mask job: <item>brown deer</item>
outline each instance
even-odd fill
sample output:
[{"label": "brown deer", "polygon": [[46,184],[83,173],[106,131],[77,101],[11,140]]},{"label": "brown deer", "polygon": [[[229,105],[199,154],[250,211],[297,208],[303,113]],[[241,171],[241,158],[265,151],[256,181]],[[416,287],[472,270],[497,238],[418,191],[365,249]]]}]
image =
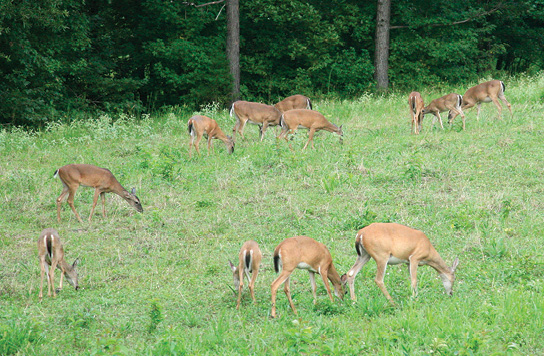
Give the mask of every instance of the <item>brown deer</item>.
[{"label": "brown deer", "polygon": [[342,125],[338,127],[338,126],[330,122],[320,113],[316,111],[305,109],[294,109],[286,112],[281,115],[280,122],[282,130],[278,137],[280,140],[283,136],[287,142],[287,136],[289,133],[293,134],[300,127],[309,128],[309,138],[303,149],[304,151],[309,143],[312,142],[312,149],[314,147],[313,137],[316,131],[324,130],[336,133],[340,136],[340,142],[342,142],[343,131],[342,130]]},{"label": "brown deer", "polygon": [[284,283],[284,290],[294,314],[298,315],[291,297],[289,285],[289,277],[296,268],[308,270],[314,299],[314,305],[316,302],[316,292],[315,273],[320,274],[327,290],[328,295],[331,301],[333,300],[328,280],[332,282],[336,296],[342,299],[344,294],[341,279],[333,264],[331,254],[325,245],[307,236],[296,236],[287,239],[282,242],[275,248],[274,255],[274,267],[277,274],[281,267],[281,273],[273,282],[271,286],[272,307],[271,314],[272,319],[276,317],[276,305],[275,305],[277,289]]},{"label": "brown deer", "polygon": [[[229,264],[233,273],[234,285],[238,292],[238,296],[236,309],[239,309],[240,305],[244,279],[244,272],[249,282],[249,289],[254,303],[256,304],[256,301],[254,293],[254,286],[258,273],[262,258],[262,254],[257,242],[252,240],[244,243],[239,253],[239,262],[237,267],[229,260]],[[251,278],[249,277],[251,272]]]},{"label": "brown deer", "polygon": [[411,117],[411,122],[412,126],[411,131],[415,134],[419,134],[421,130],[422,120],[423,122],[423,116],[422,111],[424,107],[424,103],[420,93],[414,91],[409,94],[409,105]]},{"label": "brown deer", "polygon": [[497,108],[498,112],[498,118],[501,119],[502,107],[498,99],[500,99],[508,108],[513,119],[513,115],[511,105],[507,100],[504,94],[505,90],[505,86],[503,82],[499,80],[494,80],[485,82],[468,89],[463,96],[463,104],[462,109],[465,110],[474,106],[477,105],[477,120],[479,120],[480,109],[481,103],[486,103],[493,102]]},{"label": "brown deer", "polygon": [[292,95],[273,105],[282,113],[283,113],[289,110],[298,109],[308,109],[312,110],[312,106],[311,102],[309,98],[303,95]]},{"label": "brown deer", "polygon": [[244,139],[243,130],[247,122],[258,125],[260,130],[260,140],[262,141],[265,133],[268,126],[275,126],[279,125],[281,113],[278,109],[273,106],[267,105],[266,104],[243,101],[235,101],[232,105],[230,112],[230,116],[236,116],[236,123],[233,132],[233,140],[235,140],[236,132],[239,132]]},{"label": "brown deer", "polygon": [[135,194],[135,188],[130,192],[123,188],[111,172],[107,169],[88,164],[70,164],[60,168],[55,171],[54,177],[59,177],[63,184],[63,189],[60,195],[57,199],[57,218],[59,223],[61,219],[60,217],[61,205],[64,197],[68,194],[67,201],[79,222],[83,222],[76,210],[74,204],[74,199],[77,188],[81,185],[89,187],[95,188],[93,203],[88,221],[91,221],[99,196],[101,197],[103,208],[103,217],[106,218],[105,203],[105,193],[113,192],[124,199],[140,213],[144,212],[139,199]]},{"label": "brown deer", "polygon": [[191,117],[188,121],[188,131],[191,137],[191,140],[189,144],[189,154],[192,158],[192,147],[193,145],[200,156],[199,145],[203,135],[207,136],[208,143],[207,147],[209,156],[210,146],[213,150],[213,143],[212,139],[218,139],[224,142],[227,148],[228,153],[233,153],[234,149],[234,143],[231,137],[224,134],[215,120],[205,116],[198,115]]},{"label": "brown deer", "polygon": [[[452,124],[455,117],[460,114],[462,118],[463,122],[463,130],[465,130],[465,116],[462,109],[463,97],[458,94],[452,93],[434,100],[421,111],[423,116],[429,113],[431,113],[438,119],[442,129],[444,129],[441,118],[440,112],[449,111],[448,116],[448,120],[449,124]],[[436,120],[437,119],[433,119],[433,126]]]},{"label": "brown deer", "polygon": [[58,232],[54,229],[48,228],[42,231],[38,240],[38,255],[40,263],[41,275],[41,279],[39,297],[41,301],[43,294],[43,284],[44,274],[47,274],[48,296],[51,297],[51,289],[53,292],[53,297],[56,297],[56,292],[54,282],[54,276],[56,268],[60,269],[61,273],[59,289],[62,289],[63,285],[63,277],[66,276],[67,281],[78,290],[78,275],[76,269],[79,260],[77,258],[72,265],[68,264],[64,258],[64,252]]},{"label": "brown deer", "polygon": [[348,283],[352,300],[356,300],[354,289],[354,281],[356,276],[362,268],[371,258],[376,261],[377,269],[375,282],[389,301],[393,304],[395,303],[385,287],[384,280],[387,265],[393,265],[403,263],[409,264],[410,273],[413,296],[417,296],[417,269],[419,265],[429,265],[439,273],[447,295],[452,295],[452,289],[455,278],[455,271],[459,261],[455,260],[452,267],[447,266],[424,233],[418,230],[394,223],[374,223],[358,231],[356,237],[355,246],[357,253],[357,260],[349,272],[341,277],[343,283]]}]

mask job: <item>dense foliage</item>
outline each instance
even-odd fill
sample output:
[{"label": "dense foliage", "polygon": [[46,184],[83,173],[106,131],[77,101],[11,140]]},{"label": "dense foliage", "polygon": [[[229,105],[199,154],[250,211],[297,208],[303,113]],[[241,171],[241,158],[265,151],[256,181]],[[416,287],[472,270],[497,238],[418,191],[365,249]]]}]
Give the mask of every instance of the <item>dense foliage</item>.
[{"label": "dense foliage", "polygon": [[[226,18],[222,3],[197,8],[181,1],[143,0],[31,0],[25,1],[1,0],[0,5],[0,123],[40,123],[84,108],[110,111],[137,112],[165,106],[182,105],[193,107],[212,101],[226,103],[229,99],[231,81],[225,54]],[[312,0],[255,0],[240,2],[241,86],[243,99],[273,102],[284,96],[297,92],[313,95],[352,97],[373,89],[373,62],[376,3],[350,0],[332,0],[327,2]],[[392,87],[403,89],[444,82],[464,82],[499,71],[514,73],[543,69],[544,0],[526,0],[503,2],[475,0],[456,2],[441,0],[400,0],[392,2],[390,77]]]}]

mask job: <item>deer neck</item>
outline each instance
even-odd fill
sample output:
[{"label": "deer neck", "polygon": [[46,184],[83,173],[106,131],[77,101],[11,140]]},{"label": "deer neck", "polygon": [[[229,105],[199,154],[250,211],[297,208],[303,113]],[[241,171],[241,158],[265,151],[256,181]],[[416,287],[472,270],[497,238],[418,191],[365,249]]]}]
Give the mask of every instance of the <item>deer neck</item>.
[{"label": "deer neck", "polygon": [[433,268],[441,275],[451,275],[451,269],[440,256],[435,250],[433,258],[428,261],[427,264]]}]

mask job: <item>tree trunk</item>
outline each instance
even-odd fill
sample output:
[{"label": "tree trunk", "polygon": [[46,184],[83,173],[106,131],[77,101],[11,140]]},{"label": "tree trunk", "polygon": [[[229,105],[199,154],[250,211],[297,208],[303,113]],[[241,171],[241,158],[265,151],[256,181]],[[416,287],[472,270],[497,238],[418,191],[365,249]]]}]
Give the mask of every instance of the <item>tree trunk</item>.
[{"label": "tree trunk", "polygon": [[376,30],[375,55],[375,78],[377,82],[377,87],[379,91],[387,91],[388,87],[388,61],[389,53],[390,31],[390,16],[391,0],[378,0],[377,7]]},{"label": "tree trunk", "polygon": [[227,0],[227,57],[229,62],[230,72],[233,78],[232,93],[232,100],[235,101],[239,99],[240,91],[240,77],[239,54],[239,48],[240,44],[239,35],[239,0]]}]

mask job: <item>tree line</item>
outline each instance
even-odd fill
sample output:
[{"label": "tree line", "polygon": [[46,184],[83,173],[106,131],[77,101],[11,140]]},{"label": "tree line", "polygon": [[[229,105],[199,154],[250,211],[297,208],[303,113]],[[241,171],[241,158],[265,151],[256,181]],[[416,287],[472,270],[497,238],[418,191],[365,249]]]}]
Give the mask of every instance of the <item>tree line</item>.
[{"label": "tree line", "polygon": [[[394,0],[365,1],[349,0],[254,0],[239,2],[239,33],[236,38],[239,44],[239,96],[246,100],[275,102],[288,95],[299,93],[316,97],[354,97],[377,89],[377,80],[385,58],[386,84],[390,89],[409,90],[426,86],[473,81],[482,76],[499,74],[534,73],[544,68],[544,0],[496,1]],[[76,111],[94,111],[139,113],[177,104],[193,109],[211,101],[227,105],[232,100],[233,78],[227,54],[227,27],[228,1],[128,0],[0,0],[0,124],[38,125],[49,120],[67,117]],[[379,21],[384,1],[389,8],[388,23]],[[384,31],[387,37],[385,57],[382,52]]]}]

